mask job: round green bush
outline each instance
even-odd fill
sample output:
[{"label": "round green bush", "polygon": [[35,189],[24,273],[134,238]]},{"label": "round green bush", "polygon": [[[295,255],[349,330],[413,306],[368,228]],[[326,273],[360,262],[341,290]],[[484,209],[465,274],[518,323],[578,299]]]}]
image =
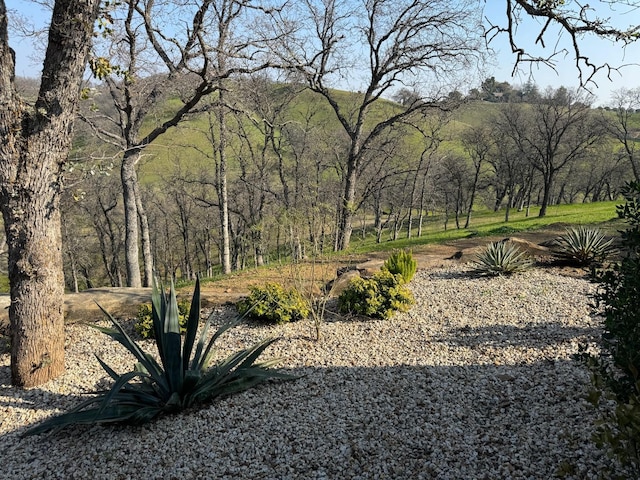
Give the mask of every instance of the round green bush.
[{"label": "round green bush", "polygon": [[402,274],[393,274],[385,269],[368,278],[354,277],[349,285],[341,294],[338,299],[339,308],[342,313],[357,314],[373,318],[388,319],[397,311],[408,311],[415,301],[411,292],[406,286]]},{"label": "round green bush", "polygon": [[296,288],[285,289],[282,285],[270,282],[261,287],[257,286],[250,287],[250,293],[248,297],[237,302],[237,309],[241,314],[245,314],[255,320],[266,323],[273,323],[280,324],[300,320],[309,316],[310,310],[307,302]]},{"label": "round green bush", "polygon": [[[144,339],[150,339],[154,338],[153,322],[152,315],[152,309],[151,304],[144,303],[139,306],[134,327],[137,333]],[[190,308],[190,303],[187,299],[178,301],[179,322],[181,333],[185,331]]]}]

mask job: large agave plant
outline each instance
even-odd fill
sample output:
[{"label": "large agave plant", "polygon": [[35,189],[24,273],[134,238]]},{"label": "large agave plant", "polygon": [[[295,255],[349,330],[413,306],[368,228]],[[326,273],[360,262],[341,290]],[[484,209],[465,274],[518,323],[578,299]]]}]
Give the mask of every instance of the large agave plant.
[{"label": "large agave plant", "polygon": [[557,246],[561,255],[570,261],[582,266],[591,264],[591,263],[604,260],[609,253],[613,250],[612,243],[612,239],[607,240],[604,234],[597,228],[589,228],[582,226],[578,226],[580,227],[567,229],[565,233],[558,238],[555,243]]},{"label": "large agave plant", "polygon": [[482,251],[478,253],[475,263],[476,271],[480,273],[492,275],[509,274],[523,271],[531,267],[534,262],[528,254],[520,249],[517,245],[511,242],[506,241],[504,242],[492,242]]},{"label": "large agave plant", "polygon": [[258,356],[277,339],[267,339],[210,366],[216,340],[227,330],[236,325],[238,321],[228,323],[219,328],[207,342],[207,334],[213,318],[207,321],[196,344],[200,310],[200,286],[197,280],[192,300],[184,341],[181,336],[176,297],[173,284],[168,295],[154,285],[152,297],[152,312],[154,333],[160,362],[140,348],[109,313],[102,309],[113,324],[113,328],[95,327],[123,345],[138,360],[133,371],[120,375],[97,356],[98,361],[114,382],[110,390],[98,392],[98,395],[83,402],[68,412],[51,418],[26,431],[24,435],[32,435],[62,428],[74,424],[99,424],[116,423],[141,424],[149,421],[161,414],[177,412],[192,405],[245,390],[270,378],[290,379],[295,377],[269,368],[278,363],[278,359],[257,363]]}]

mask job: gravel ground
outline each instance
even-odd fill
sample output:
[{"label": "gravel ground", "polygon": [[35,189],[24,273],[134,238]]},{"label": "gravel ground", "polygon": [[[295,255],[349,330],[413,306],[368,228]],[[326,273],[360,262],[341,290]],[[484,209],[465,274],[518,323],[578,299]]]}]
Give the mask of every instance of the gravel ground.
[{"label": "gravel ground", "polygon": [[[557,271],[537,269],[514,277],[480,278],[469,276],[468,267],[455,266],[419,272],[411,284],[417,303],[410,311],[386,321],[328,320],[322,327],[323,340],[312,341],[313,325],[307,321],[276,327],[242,326],[227,334],[221,355],[271,334],[284,337],[267,351],[267,356],[286,356],[283,367],[303,377],[291,382],[271,383],[179,415],[164,417],[144,427],[74,427],[55,435],[21,438],[24,427],[78,403],[80,394],[91,392],[105,376],[92,354],[97,353],[119,371],[129,370],[133,363],[120,346],[87,326],[70,325],[67,335],[67,371],[62,377],[39,388],[24,391],[9,387],[9,355],[0,356],[0,478],[8,479],[392,479],[546,479],[555,477],[577,479],[611,478],[624,472],[590,441],[596,414],[584,399],[591,383],[586,368],[571,358],[581,343],[594,343],[600,335],[598,322],[589,316],[588,295],[594,287],[584,279],[560,275]],[[216,313],[222,317],[230,312],[222,310]]]}]

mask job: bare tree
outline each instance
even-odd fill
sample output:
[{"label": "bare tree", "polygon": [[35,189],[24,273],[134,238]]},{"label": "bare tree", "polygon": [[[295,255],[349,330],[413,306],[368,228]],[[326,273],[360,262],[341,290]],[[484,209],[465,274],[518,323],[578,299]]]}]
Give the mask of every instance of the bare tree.
[{"label": "bare tree", "polygon": [[[490,42],[498,35],[507,35],[511,49],[515,55],[514,72],[523,64],[544,64],[555,70],[558,58],[569,55],[574,58],[581,86],[595,84],[594,76],[601,71],[605,71],[608,76],[620,67],[607,63],[595,63],[582,48],[585,36],[591,36],[612,41],[625,46],[640,39],[640,26],[631,22],[637,17],[633,15],[622,15],[613,8],[619,7],[629,11],[636,11],[640,6],[640,2],[629,0],[597,0],[587,3],[577,0],[505,0],[505,24],[490,23],[484,37]],[[517,36],[518,28],[528,17],[543,20],[533,45],[543,47],[544,55],[531,54],[532,46],[529,41],[531,33],[528,28],[525,40]],[[559,40],[563,34],[568,38],[568,44],[565,48]]]},{"label": "bare tree", "polygon": [[[408,103],[401,106],[390,105],[383,98],[409,82],[425,82],[423,90],[427,89],[426,83],[467,69],[471,60],[477,57],[480,50],[479,15],[472,2],[443,0],[366,0],[362,5],[334,0],[319,1],[307,0],[301,3],[300,28],[298,35],[285,38],[285,45],[277,51],[306,81],[310,89],[322,95],[327,101],[349,138],[349,148],[343,155],[345,177],[339,217],[337,247],[342,250],[348,248],[351,237],[357,190],[365,156],[372,143],[388,128],[429,108],[444,108],[445,95],[434,91],[419,94]],[[337,80],[346,74],[349,69],[359,82],[359,93],[347,101],[334,88]],[[361,65],[352,65],[350,58],[364,59]]]},{"label": "bare tree", "polygon": [[61,374],[64,368],[63,270],[59,203],[63,171],[71,145],[72,131],[82,78],[93,33],[93,24],[99,13],[99,1],[93,0],[58,1],[54,4],[40,86],[35,104],[27,104],[17,93],[14,74],[15,58],[8,42],[8,18],[4,0],[0,0],[0,165],[0,200],[9,252],[9,276],[11,288],[9,315],[11,326],[11,368],[13,384],[28,387],[43,383]]},{"label": "bare tree", "polygon": [[564,88],[554,89],[549,88],[536,103],[529,105],[511,105],[501,111],[502,116],[502,133],[514,141],[521,153],[542,176],[543,185],[539,216],[545,216],[547,208],[551,201],[555,180],[559,172],[567,167],[572,162],[584,155],[586,151],[601,141],[605,133],[604,124],[590,108],[591,97],[581,92],[571,92]]},{"label": "bare tree", "polygon": [[471,159],[473,164],[473,180],[471,183],[471,189],[464,228],[469,228],[472,210],[474,205],[482,168],[490,156],[494,144],[489,127],[484,126],[472,127],[465,131],[462,136],[462,140],[463,146]]},{"label": "bare tree", "polygon": [[505,222],[509,222],[510,210],[515,204],[518,196],[524,197],[529,188],[530,180],[527,174],[531,169],[527,158],[522,154],[517,145],[504,134],[503,128],[500,124],[500,117],[496,117],[493,123],[494,154],[489,157],[488,161],[495,172],[492,181],[496,194],[494,210],[498,211],[505,199]]},{"label": "bare tree", "polygon": [[[225,101],[227,80],[236,75],[261,69],[270,64],[260,56],[259,42],[249,28],[256,16],[268,14],[261,6],[249,0],[198,0],[191,9],[179,2],[164,2],[129,0],[125,5],[124,18],[103,47],[102,72],[116,110],[111,130],[98,123],[103,112],[83,117],[104,140],[112,142],[122,151],[121,176],[125,213],[127,286],[140,286],[139,243],[141,237],[144,262],[144,283],[149,284],[152,273],[152,261],[147,219],[141,197],[136,167],[144,152],[166,132],[191,114],[214,105],[217,109],[220,143],[222,206],[226,209],[225,158]],[[163,26],[168,18],[176,28],[168,29]],[[215,92],[218,98],[214,101],[202,102]]]},{"label": "bare tree", "polygon": [[623,156],[627,159],[631,168],[636,181],[640,181],[640,160],[638,152],[638,139],[639,130],[631,120],[635,116],[640,108],[640,87],[632,89],[621,89],[614,92],[612,100],[612,105],[615,116],[615,120],[610,122],[610,130],[615,139],[621,144]]}]

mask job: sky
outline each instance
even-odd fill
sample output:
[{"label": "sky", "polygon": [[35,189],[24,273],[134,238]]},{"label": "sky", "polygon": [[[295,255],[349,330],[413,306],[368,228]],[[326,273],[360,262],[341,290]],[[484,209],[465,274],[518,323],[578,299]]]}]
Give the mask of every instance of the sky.
[{"label": "sky", "polygon": [[[612,92],[621,88],[631,88],[640,87],[640,41],[624,48],[605,39],[584,37],[580,39],[581,51],[599,64],[606,62],[613,66],[627,65],[618,70],[611,72],[609,79],[604,71],[598,73],[594,78],[595,83],[588,84],[589,91],[596,97],[596,105],[604,105],[610,101]],[[571,88],[579,85],[578,77],[572,49],[564,59],[561,55],[555,69],[542,65],[522,65],[512,77],[515,60],[504,34],[493,40],[490,45],[495,52],[493,65],[487,68],[486,77],[493,76],[499,81],[506,81],[514,85],[525,84],[530,78],[542,91],[548,86],[556,88],[560,86]],[[10,44],[16,52],[16,74],[25,77],[39,77],[42,66],[43,47],[38,48],[38,43],[32,38],[22,38],[14,31],[10,31]],[[39,4],[21,0],[7,0],[6,5],[10,12],[14,11],[39,27],[45,26],[50,19],[50,12]],[[621,25],[640,24],[640,10],[622,6],[620,2],[612,9],[596,0],[589,3],[594,6],[599,5],[598,14],[602,17],[611,17],[613,22]],[[528,18],[523,21],[518,30],[518,41],[532,53],[538,54],[535,44],[535,38],[543,26],[540,21]],[[477,0],[484,4],[484,16],[494,24],[504,25],[506,20],[505,5],[504,0]],[[557,31],[550,30],[545,37],[548,50],[556,46],[560,48],[570,48],[568,36],[558,38]]]},{"label": "sky", "polygon": [[[558,38],[558,31],[550,30],[544,38],[548,50],[558,45],[559,49],[566,48],[570,50],[567,56],[560,56],[555,70],[543,65],[522,65],[513,78],[512,73],[516,58],[512,52],[505,34],[497,38],[489,45],[497,51],[493,74],[498,81],[507,81],[513,85],[525,84],[530,77],[541,90],[549,86],[556,88],[560,86],[579,87],[578,72],[575,65],[575,58],[568,34]],[[625,48],[621,45],[602,38],[585,36],[579,39],[582,54],[587,56],[597,64],[608,63],[612,66],[625,66],[616,71],[611,72],[607,79],[607,72],[601,71],[594,76],[594,83],[588,85],[589,91],[596,96],[596,104],[604,105],[610,101],[612,92],[619,89],[640,87],[640,41]],[[640,9],[619,5],[611,7],[596,0],[588,3],[599,10],[596,12],[600,18],[610,18],[613,25],[640,25]],[[542,55],[543,51],[535,46],[535,40],[544,25],[538,20],[527,18],[519,28],[517,39],[521,45],[533,53]],[[505,25],[506,15],[505,1],[501,0],[486,0],[485,17],[495,24]]]}]

